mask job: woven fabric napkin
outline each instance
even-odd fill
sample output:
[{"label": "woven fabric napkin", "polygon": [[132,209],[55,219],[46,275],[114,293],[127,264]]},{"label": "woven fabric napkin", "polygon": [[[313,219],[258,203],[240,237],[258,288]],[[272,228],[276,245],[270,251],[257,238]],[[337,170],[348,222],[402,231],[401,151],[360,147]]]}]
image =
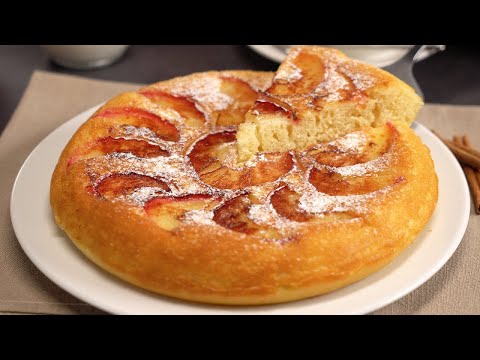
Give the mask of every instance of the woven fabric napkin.
[{"label": "woven fabric napkin", "polygon": [[[82,314],[94,314],[102,312],[80,301],[61,289],[45,277],[28,259],[19,245],[12,227],[9,212],[11,190],[17,173],[24,160],[37,144],[54,129],[77,114],[121,92],[136,89],[140,85],[92,80],[77,77],[41,72],[35,72],[12,118],[0,139],[0,312],[13,313]],[[472,209],[469,225],[465,236],[459,248],[449,261],[432,279],[415,291],[395,303],[375,312],[375,314],[480,314],[480,216],[475,216]],[[420,116],[420,122],[436,129],[446,137],[456,133],[469,133],[474,145],[480,149],[480,107],[426,105]]]}]

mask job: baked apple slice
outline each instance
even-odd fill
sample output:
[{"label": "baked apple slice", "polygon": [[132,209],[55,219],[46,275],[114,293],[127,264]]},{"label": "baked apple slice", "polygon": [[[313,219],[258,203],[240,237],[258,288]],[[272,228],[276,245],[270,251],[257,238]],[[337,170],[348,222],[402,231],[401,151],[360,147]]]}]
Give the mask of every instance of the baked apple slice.
[{"label": "baked apple slice", "polygon": [[[392,124],[389,123],[383,127],[368,131],[351,134],[328,144],[321,144],[313,150],[309,150],[305,153],[316,161],[309,175],[309,182],[320,192],[335,196],[358,195],[370,193],[384,188],[390,185],[403,181],[402,174],[395,172],[396,167],[392,166],[396,159],[395,154],[399,133]],[[358,137],[363,137],[363,146],[355,146]]]},{"label": "baked apple slice", "polygon": [[134,107],[116,107],[112,108],[108,108],[95,114],[94,118],[99,117],[112,119],[118,125],[129,125],[137,127],[144,127],[150,130],[159,138],[163,140],[177,142],[180,138],[180,134],[177,128],[171,123],[163,119],[157,115],[142,109]]},{"label": "baked apple slice", "polygon": [[172,196],[168,197],[161,197],[153,199],[147,202],[144,207],[147,214],[162,228],[169,231],[174,229],[180,225],[182,218],[186,212],[194,210],[204,210],[208,211],[220,203],[220,199],[213,196],[200,194],[193,194],[180,197],[176,197]]},{"label": "baked apple slice", "polygon": [[159,89],[150,88],[139,91],[141,94],[149,99],[153,102],[163,107],[172,109],[178,112],[183,117],[186,124],[192,127],[200,127],[204,125],[205,121],[205,115],[196,106],[195,102],[185,97],[173,95]]},{"label": "baked apple slice", "polygon": [[162,149],[159,145],[155,145],[142,140],[133,140],[120,138],[104,137],[93,142],[76,151],[75,153],[68,162],[68,167],[78,161],[114,153],[130,153],[138,157],[145,158],[152,158],[169,155],[168,151]]},{"label": "baked apple slice", "polygon": [[278,215],[293,221],[302,223],[305,222],[314,222],[318,223],[325,222],[343,221],[352,219],[358,217],[357,213],[347,210],[339,210],[340,206],[335,205],[339,205],[333,197],[328,198],[321,194],[311,194],[307,195],[308,200],[316,202],[314,198],[321,199],[319,202],[324,209],[315,209],[315,211],[310,212],[302,209],[301,203],[302,195],[292,190],[286,186],[284,186],[275,191],[275,192],[271,197],[271,203]]},{"label": "baked apple slice", "polygon": [[112,200],[121,196],[127,196],[132,194],[135,190],[146,187],[157,188],[167,192],[170,190],[166,183],[161,180],[151,177],[138,174],[133,173],[129,174],[114,174],[105,178],[95,186],[95,193],[108,200]]},{"label": "baked apple slice", "polygon": [[215,210],[213,220],[221,226],[231,230],[248,234],[251,234],[258,231],[258,226],[252,221],[248,217],[249,210],[251,205],[251,202],[247,196],[238,196],[228,201],[218,209]]},{"label": "baked apple slice", "polygon": [[227,229],[245,234],[252,235],[257,234],[269,240],[279,240],[284,238],[277,229],[271,226],[273,224],[262,224],[260,219],[255,219],[255,216],[251,213],[252,206],[260,206],[254,203],[254,199],[248,195],[240,195],[226,202],[214,211],[213,221]]},{"label": "baked apple slice", "polygon": [[377,172],[363,173],[362,176],[345,176],[332,169],[326,168],[315,168],[310,171],[309,179],[310,183],[315,187],[317,191],[330,195],[337,196],[359,195],[371,193],[388,187],[389,186],[402,182],[406,179],[395,172],[381,171]]},{"label": "baked apple slice", "polygon": [[290,171],[293,165],[292,155],[289,153],[265,153],[259,154],[250,162],[241,164],[237,164],[236,159],[236,154],[235,131],[225,131],[209,135],[195,144],[189,154],[190,161],[197,172],[202,181],[217,188],[226,189],[241,189],[249,186],[253,186],[275,181],[281,176]]},{"label": "baked apple slice", "polygon": [[317,89],[317,88],[325,78],[326,70],[324,61],[319,57],[307,52],[293,50],[289,57],[289,62],[284,62],[277,71],[273,83],[267,91],[268,93],[278,95],[308,94]]},{"label": "baked apple slice", "polygon": [[299,202],[301,195],[285,186],[273,192],[275,193],[271,196],[271,201],[272,205],[276,211],[279,215],[293,221],[300,222],[306,222],[312,219],[314,216],[313,214],[305,212],[299,208]]},{"label": "baked apple slice", "polygon": [[398,132],[392,125],[388,125],[378,128],[374,128],[348,134],[334,141],[319,144],[303,152],[301,156],[306,159],[314,159],[316,163],[333,167],[342,167],[365,163],[378,158],[389,151],[398,138]]},{"label": "baked apple slice", "polygon": [[218,112],[217,116],[216,125],[221,126],[237,125],[245,121],[245,115],[253,106],[257,98],[257,92],[251,88],[247,82],[234,77],[228,77],[224,76],[221,79],[220,91],[228,96],[232,101],[227,108]]}]

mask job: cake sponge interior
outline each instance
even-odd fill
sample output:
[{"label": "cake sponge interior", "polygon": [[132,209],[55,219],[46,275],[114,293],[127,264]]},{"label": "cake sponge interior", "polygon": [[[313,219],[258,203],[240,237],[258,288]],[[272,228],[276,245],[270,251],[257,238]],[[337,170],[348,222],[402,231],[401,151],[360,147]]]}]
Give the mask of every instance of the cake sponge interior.
[{"label": "cake sponge interior", "polygon": [[276,73],[271,87],[259,98],[254,106],[246,115],[245,122],[239,125],[237,136],[239,160],[246,161],[259,152],[272,152],[294,150],[303,150],[320,142],[330,141],[351,132],[367,127],[379,127],[387,122],[411,124],[424,103],[412,88],[396,77],[376,67],[350,59],[337,50],[318,47],[297,47],[291,51]]}]

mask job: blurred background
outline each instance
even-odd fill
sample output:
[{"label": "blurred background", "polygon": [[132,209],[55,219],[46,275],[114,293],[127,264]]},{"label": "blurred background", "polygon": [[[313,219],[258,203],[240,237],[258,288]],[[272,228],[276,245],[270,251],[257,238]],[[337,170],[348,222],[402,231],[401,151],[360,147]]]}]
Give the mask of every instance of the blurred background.
[{"label": "blurred background", "polygon": [[[62,66],[51,61],[44,48],[38,46],[0,45],[0,132],[2,131],[17,105],[33,71],[41,70],[105,80],[140,83],[152,83],[177,76],[201,71],[231,69],[243,69],[275,71],[278,66],[277,61],[272,61],[275,57],[244,45],[132,45],[116,54],[112,53],[111,57],[112,63],[105,62],[103,67],[80,70]],[[424,94],[426,102],[469,105],[480,105],[480,47],[471,45],[448,45],[444,51],[435,54],[417,63],[414,67],[414,74]],[[387,54],[384,49],[382,62]]]}]

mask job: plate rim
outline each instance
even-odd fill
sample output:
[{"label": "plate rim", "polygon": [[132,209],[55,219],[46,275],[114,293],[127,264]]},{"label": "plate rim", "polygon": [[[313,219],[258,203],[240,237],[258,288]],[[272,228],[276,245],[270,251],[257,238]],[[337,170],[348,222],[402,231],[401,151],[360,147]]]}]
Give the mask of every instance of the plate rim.
[{"label": "plate rim", "polygon": [[[44,275],[61,288],[91,306],[100,309],[109,313],[120,314],[130,314],[124,310],[115,308],[115,305],[108,306],[91,300],[94,298],[88,296],[73,286],[68,284],[45,266],[24,240],[18,234],[21,227],[15,214],[15,195],[17,191],[19,179],[25,167],[29,165],[30,160],[41,146],[49,142],[59,132],[63,131],[78,119],[84,117],[86,119],[105,103],[101,103],[86,110],[76,115],[63,123],[53,130],[35,146],[24,161],[17,174],[12,189],[10,197],[10,216],[13,228],[17,239],[22,249],[29,259]],[[381,301],[376,301],[347,313],[354,314],[366,314],[382,308],[404,297],[425,283],[437,273],[449,260],[455,252],[462,241],[468,225],[471,208],[471,204],[467,181],[463,175],[460,180],[463,184],[463,198],[467,199],[465,208],[461,218],[461,222],[456,229],[452,240],[447,248],[442,255],[428,271],[425,271],[412,282],[408,287],[396,292],[394,296],[387,296],[389,300]],[[454,156],[442,142],[425,126],[415,121],[411,127],[416,127],[421,131],[426,132],[443,151],[455,168],[457,173],[464,173],[460,165]]]}]

